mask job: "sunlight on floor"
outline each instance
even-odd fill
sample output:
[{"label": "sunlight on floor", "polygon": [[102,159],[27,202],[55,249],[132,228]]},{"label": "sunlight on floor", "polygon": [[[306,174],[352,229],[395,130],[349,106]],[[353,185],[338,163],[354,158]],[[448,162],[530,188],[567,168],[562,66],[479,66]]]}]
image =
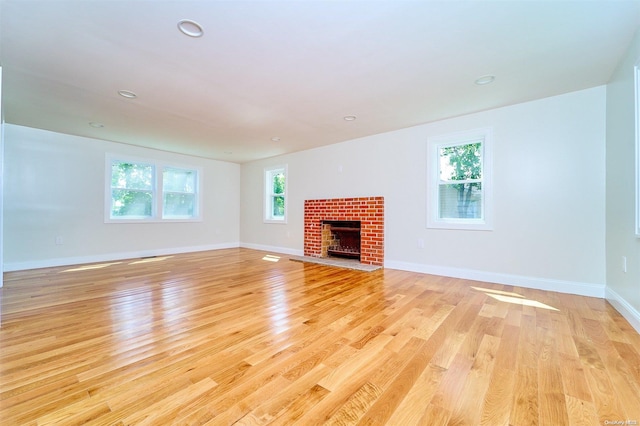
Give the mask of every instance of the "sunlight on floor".
[{"label": "sunlight on floor", "polygon": [[123,262],[112,262],[110,263],[106,263],[87,265],[61,271],[61,273],[69,272],[73,272],[89,270],[100,269],[110,266],[120,264]]},{"label": "sunlight on floor", "polygon": [[133,262],[129,263],[129,265],[148,263],[156,262],[165,260],[174,257],[172,256],[165,256],[161,257],[154,257],[144,258],[140,260]]},{"label": "sunlight on floor", "polygon": [[270,255],[266,255],[261,259],[263,260],[273,262],[277,262],[281,259],[280,258],[279,256]]},{"label": "sunlight on floor", "polygon": [[499,290],[490,289],[472,286],[470,287],[476,290],[487,293],[499,294],[500,295],[515,297],[523,298],[525,297],[516,293],[503,291]]},{"label": "sunlight on floor", "polygon": [[[68,272],[73,272],[91,270],[100,269],[115,265],[124,263],[120,261],[118,262],[114,262],[95,264],[81,266],[61,271],[61,273]],[[172,256],[165,256],[161,257],[150,257],[128,263],[128,265],[132,265],[139,264],[157,262],[161,261],[174,257]]]},{"label": "sunlight on floor", "polygon": [[488,296],[502,302],[534,307],[557,311],[558,309],[538,301],[532,300],[525,297],[516,293],[502,291],[477,287],[472,286],[472,288],[478,291],[484,292]]}]

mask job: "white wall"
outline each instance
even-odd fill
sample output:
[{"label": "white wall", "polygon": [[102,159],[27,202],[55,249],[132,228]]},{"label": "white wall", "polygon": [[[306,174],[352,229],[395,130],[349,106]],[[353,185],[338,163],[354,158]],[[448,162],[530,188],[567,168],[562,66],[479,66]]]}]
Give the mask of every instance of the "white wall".
[{"label": "white wall", "polygon": [[[635,139],[634,66],[640,59],[640,33],[637,33],[625,56],[614,73],[607,87],[606,152],[607,185],[606,233],[607,297],[616,307],[633,325],[640,333],[640,240],[635,235]],[[622,271],[622,256],[627,257],[627,273]]]},{"label": "white wall", "polygon": [[[4,190],[3,178],[4,174],[3,172],[4,158],[4,117],[2,109],[2,67],[0,67],[0,288],[3,287],[4,268],[3,261],[3,242],[4,238],[3,223],[3,202],[4,198],[3,194]],[[0,299],[2,297],[0,292]]]},{"label": "white wall", "polygon": [[[104,141],[62,134],[37,129],[5,124],[4,239],[5,270],[11,270],[209,249],[238,246],[239,235],[240,165],[175,154]],[[202,167],[203,173],[203,221],[195,223],[164,223],[124,224],[104,223],[105,183],[105,153],[161,160]],[[63,245],[55,245],[57,235],[63,238]]]},{"label": "white wall", "polygon": [[[605,281],[605,86],[596,88],[363,138],[325,147],[244,164],[241,177],[241,241],[243,246],[300,254],[303,248],[303,203],[305,199],[366,196],[385,196],[385,267],[396,268],[603,297]],[[494,231],[459,231],[426,229],[427,160],[426,143],[427,137],[490,126],[494,129]],[[263,167],[284,163],[289,167],[289,220],[287,224],[263,224],[262,219],[262,191]],[[425,240],[425,248],[418,248],[418,239]]]}]

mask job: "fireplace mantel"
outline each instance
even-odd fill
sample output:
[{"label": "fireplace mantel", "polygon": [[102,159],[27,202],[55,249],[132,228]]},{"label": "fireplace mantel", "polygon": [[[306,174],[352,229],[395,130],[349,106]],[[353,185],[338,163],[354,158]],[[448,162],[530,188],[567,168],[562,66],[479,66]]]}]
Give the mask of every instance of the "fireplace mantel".
[{"label": "fireplace mantel", "polygon": [[376,197],[342,198],[332,199],[305,200],[304,205],[304,256],[321,257],[322,253],[321,241],[322,221],[360,221],[361,245],[360,262],[363,264],[383,266],[384,262],[384,197],[378,196]]}]

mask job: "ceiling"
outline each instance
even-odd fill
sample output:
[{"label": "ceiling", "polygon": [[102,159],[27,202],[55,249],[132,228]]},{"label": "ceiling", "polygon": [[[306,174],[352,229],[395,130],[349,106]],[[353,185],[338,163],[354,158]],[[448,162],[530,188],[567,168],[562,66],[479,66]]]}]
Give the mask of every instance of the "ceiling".
[{"label": "ceiling", "polygon": [[[628,1],[366,1],[230,1],[0,0],[0,63],[3,73],[3,112],[8,123],[240,163],[321,146],[488,109],[606,84],[640,24],[640,0]],[[177,30],[181,19],[195,20],[204,29],[203,37],[190,37]],[[493,84],[475,85],[477,77],[495,75]],[[135,100],[119,96],[119,89],[136,93]],[[344,116],[357,116],[352,122]]]}]

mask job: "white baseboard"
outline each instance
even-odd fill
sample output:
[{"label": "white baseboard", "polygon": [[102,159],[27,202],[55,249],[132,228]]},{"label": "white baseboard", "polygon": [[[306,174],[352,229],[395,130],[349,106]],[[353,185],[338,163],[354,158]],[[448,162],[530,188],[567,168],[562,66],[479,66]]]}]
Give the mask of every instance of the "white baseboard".
[{"label": "white baseboard", "polygon": [[296,256],[301,256],[305,253],[303,250],[299,250],[282,247],[265,245],[249,243],[241,242],[239,247],[263,251],[267,251],[272,252],[284,254]]},{"label": "white baseboard", "polygon": [[630,304],[622,297],[616,292],[609,287],[606,287],[606,298],[612,305],[630,324],[639,334],[640,332],[640,313]]},{"label": "white baseboard", "polygon": [[9,262],[4,264],[4,271],[7,272],[42,268],[74,265],[92,263],[107,262],[125,259],[133,259],[143,257],[158,256],[162,256],[185,253],[232,248],[237,248],[241,245],[237,242],[226,243],[198,246],[168,248],[104,254],[87,256],[57,258],[23,262]]},{"label": "white baseboard", "polygon": [[600,284],[584,283],[523,276],[482,271],[420,264],[389,260],[384,263],[385,268],[402,270],[472,280],[524,287],[528,288],[594,297],[604,298],[605,294],[605,284]]}]

